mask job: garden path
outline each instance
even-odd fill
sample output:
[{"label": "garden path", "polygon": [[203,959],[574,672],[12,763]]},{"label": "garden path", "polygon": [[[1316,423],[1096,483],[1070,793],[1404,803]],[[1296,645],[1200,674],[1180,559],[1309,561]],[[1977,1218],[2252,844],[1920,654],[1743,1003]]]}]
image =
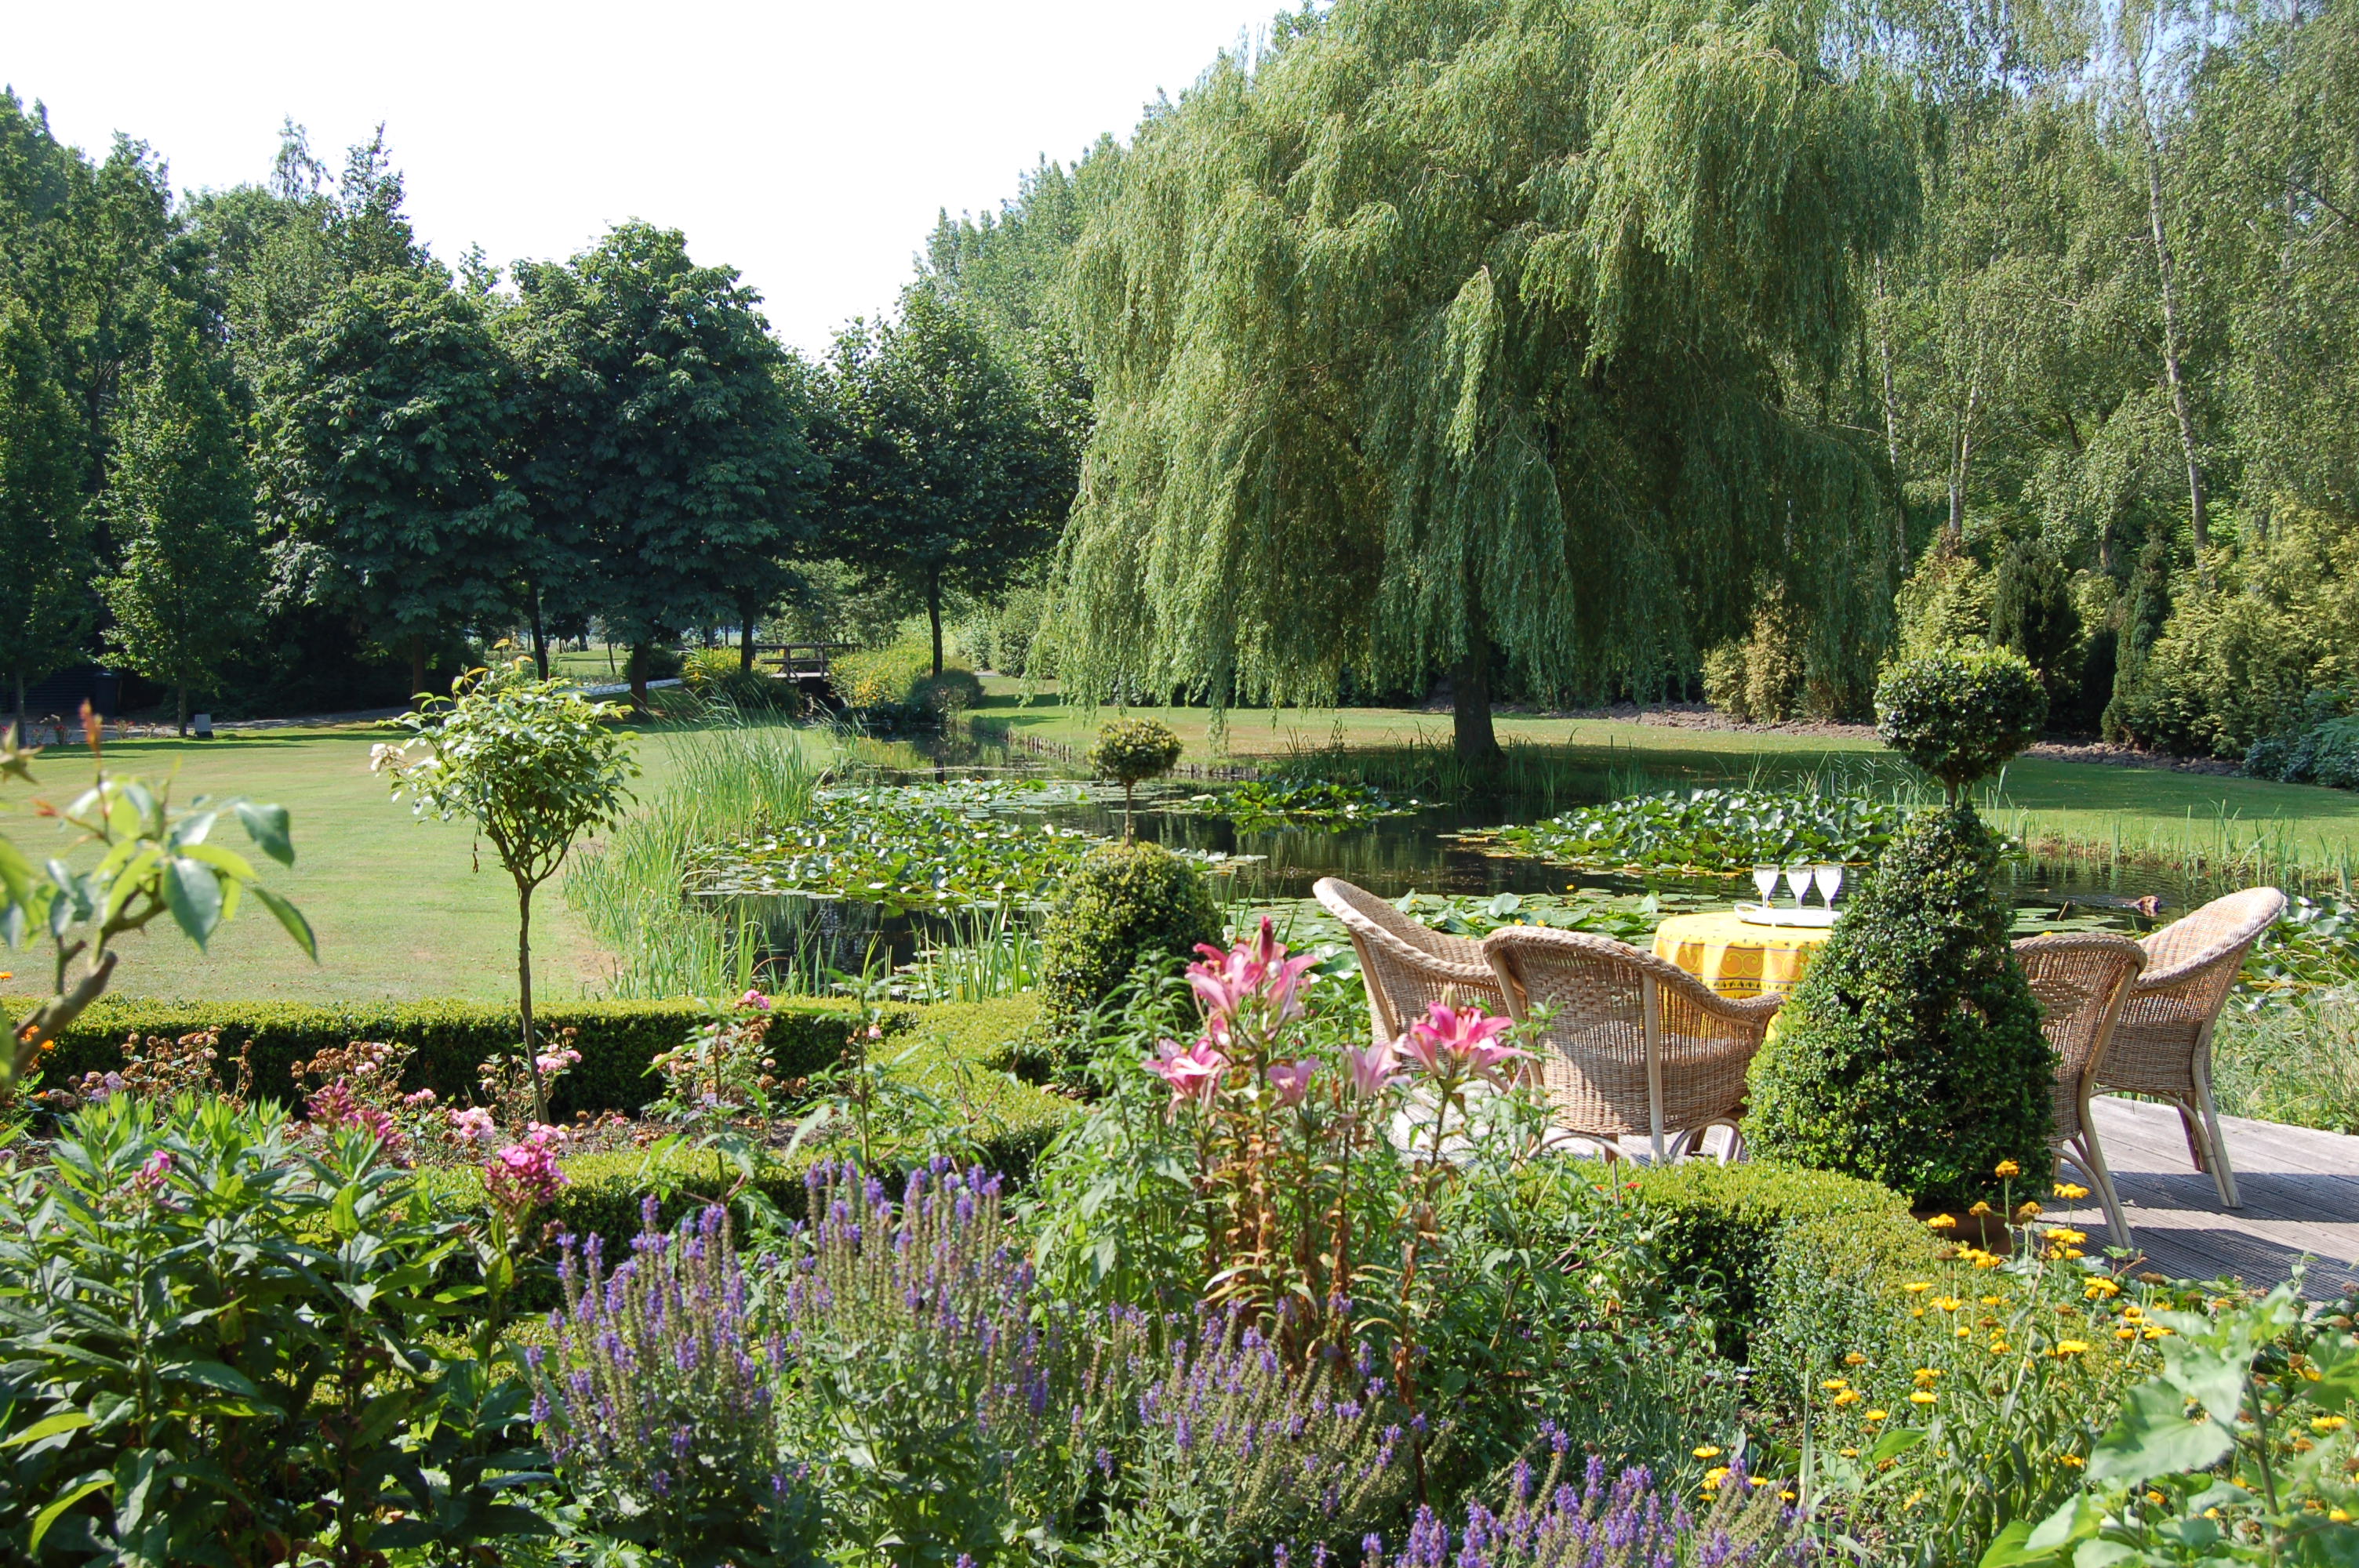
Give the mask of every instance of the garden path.
[{"label": "garden path", "polygon": [[[2093,1119],[2136,1246],[2147,1255],[2140,1269],[2197,1280],[2232,1274],[2253,1285],[2277,1283],[2305,1253],[2311,1258],[2305,1293],[2328,1298],[2359,1281],[2359,1138],[2227,1116],[2221,1118],[2244,1206],[2234,1211],[2222,1206],[2212,1178],[2194,1169],[2172,1107],[2102,1096],[2093,1103]],[[2051,1206],[2049,1216],[2088,1232],[2091,1256],[2111,1242],[2101,1212],[2092,1200],[2070,1210]]]}]

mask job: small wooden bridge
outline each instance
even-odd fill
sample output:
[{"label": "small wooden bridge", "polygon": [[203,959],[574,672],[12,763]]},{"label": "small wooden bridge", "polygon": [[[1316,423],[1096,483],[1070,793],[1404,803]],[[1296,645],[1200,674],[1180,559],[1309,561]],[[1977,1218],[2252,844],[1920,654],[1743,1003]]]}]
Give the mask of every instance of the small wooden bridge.
[{"label": "small wooden bridge", "polygon": [[755,668],[796,682],[824,682],[829,678],[832,654],[844,644],[820,643],[755,643]]}]

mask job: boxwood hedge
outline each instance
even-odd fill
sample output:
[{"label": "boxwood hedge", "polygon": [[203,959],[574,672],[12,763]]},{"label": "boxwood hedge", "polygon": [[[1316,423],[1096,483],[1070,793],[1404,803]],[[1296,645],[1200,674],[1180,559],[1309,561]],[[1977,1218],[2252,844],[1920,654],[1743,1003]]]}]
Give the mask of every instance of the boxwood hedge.
[{"label": "boxwood hedge", "polygon": [[1903,1281],[1919,1277],[1934,1258],[1936,1240],[1909,1213],[1906,1198],[1875,1183],[1840,1174],[1754,1162],[1728,1165],[1694,1161],[1638,1170],[1635,1200],[1657,1213],[1663,1265],[1673,1276],[1715,1275],[1731,1331],[1721,1350],[1757,1369],[1756,1397],[1781,1404],[1796,1396],[1791,1382],[1812,1366],[1827,1368],[1864,1343],[1888,1316],[1889,1303]]},{"label": "boxwood hedge", "polygon": [[[218,1026],[222,1074],[250,1044],[255,1094],[284,1101],[293,1098],[292,1066],[320,1052],[360,1040],[395,1042],[417,1047],[405,1080],[408,1088],[431,1087],[445,1100],[463,1103],[477,1097],[478,1065],[490,1055],[516,1051],[521,1024],[513,1008],[461,1001],[321,1005],[268,1001],[212,1002],[102,998],[67,1031],[43,1070],[50,1087],[119,1066],[126,1037],[178,1036]],[[557,1083],[552,1113],[636,1111],[658,1092],[647,1071],[652,1058],[679,1045],[711,1011],[694,1000],[561,1003],[536,1008],[536,1028],[544,1041],[569,1028],[583,1060]],[[863,1014],[849,1002],[779,1001],[768,1038],[781,1076],[807,1076],[836,1062]],[[888,1010],[883,1022],[889,1033],[908,1028],[909,1010]],[[15,1017],[30,1007],[29,1000],[0,1000]]]}]

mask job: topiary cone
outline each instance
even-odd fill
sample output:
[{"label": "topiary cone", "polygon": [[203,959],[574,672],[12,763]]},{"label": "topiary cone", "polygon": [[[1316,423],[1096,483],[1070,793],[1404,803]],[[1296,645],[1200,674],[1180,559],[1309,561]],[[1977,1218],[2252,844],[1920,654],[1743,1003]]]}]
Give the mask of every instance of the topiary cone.
[{"label": "topiary cone", "polygon": [[1877,1180],[1922,1206],[1961,1206],[1998,1192],[1997,1164],[2012,1159],[2025,1173],[2049,1170],[2054,1054],[2040,1032],[2041,1009],[2008,947],[2010,912],[1993,886],[2003,846],[1967,803],[1925,811],[1905,826],[1780,1013],[1779,1026],[1754,1061],[1745,1138],[1756,1157]]}]

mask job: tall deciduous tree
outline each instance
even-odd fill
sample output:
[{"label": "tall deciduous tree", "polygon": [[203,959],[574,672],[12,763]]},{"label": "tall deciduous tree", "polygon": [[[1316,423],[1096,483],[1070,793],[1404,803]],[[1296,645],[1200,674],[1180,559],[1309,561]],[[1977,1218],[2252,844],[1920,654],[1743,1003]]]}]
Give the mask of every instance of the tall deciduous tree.
[{"label": "tall deciduous tree", "polygon": [[119,431],[106,501],[122,563],[102,584],[113,622],[105,639],[130,668],[173,687],[179,732],[186,734],[191,689],[208,687],[250,628],[260,588],[260,554],[253,519],[254,487],[223,357],[189,321],[167,319],[156,330],[148,371],[134,388]]},{"label": "tall deciduous tree", "polygon": [[947,594],[987,595],[1002,589],[1051,546],[1073,494],[1068,448],[1041,416],[1038,406],[972,322],[922,286],[906,292],[897,321],[847,330],[835,348],[823,447],[829,464],[832,548],[873,582],[887,586],[929,616],[935,674],[943,668],[943,611]]},{"label": "tall deciduous tree", "polygon": [[1871,448],[1825,415],[1858,338],[1857,283],[1909,223],[1918,198],[1899,93],[1872,61],[1844,56],[1824,12],[1806,5],[1724,7],[1618,0],[1346,0],[1289,24],[1258,64],[1223,59],[1176,109],[1144,125],[1074,263],[1076,313],[1099,408],[1061,568],[1065,676],[1087,688],[1191,687],[1213,701],[1327,699],[1346,670],[1393,683],[1451,670],[1461,752],[1495,755],[1487,692],[1495,657],[1540,694],[1659,687],[1693,666],[1699,643],[1738,628],[1759,585],[1775,581],[1855,664],[1879,635],[1889,598],[1887,501]]},{"label": "tall deciduous tree", "polygon": [[793,548],[806,525],[802,497],[815,475],[782,372],[785,358],[757,311],[758,297],[728,267],[695,265],[679,232],[628,222],[568,265],[520,265],[509,340],[527,379],[524,475],[537,535],[567,549],[580,570],[567,586],[569,611],[593,614],[631,644],[634,699],[645,705],[647,649],[687,627],[738,610],[734,584],[751,557],[766,559]]},{"label": "tall deciduous tree", "polygon": [[51,357],[33,314],[5,292],[0,292],[0,667],[13,681],[18,745],[23,743],[27,684],[73,658],[88,623],[90,561],[80,478],[82,432],[75,410],[54,373]]},{"label": "tall deciduous tree", "polygon": [[504,620],[527,524],[526,504],[507,474],[514,422],[514,386],[507,361],[476,303],[455,292],[439,270],[367,274],[337,292],[292,345],[269,382],[267,482],[271,504],[316,561],[321,595],[348,607],[371,634],[408,653],[413,692],[423,690],[429,646],[466,624]]}]

